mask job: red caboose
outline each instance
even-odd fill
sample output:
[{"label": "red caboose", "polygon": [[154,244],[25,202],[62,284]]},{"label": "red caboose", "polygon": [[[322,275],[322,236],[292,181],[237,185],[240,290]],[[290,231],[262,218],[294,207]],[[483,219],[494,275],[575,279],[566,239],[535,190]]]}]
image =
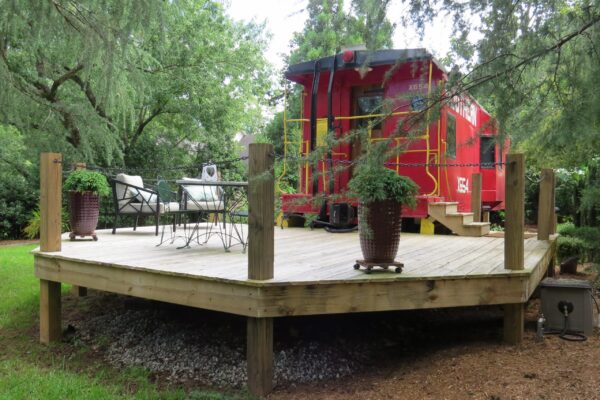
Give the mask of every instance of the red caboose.
[{"label": "red caboose", "polygon": [[[414,180],[421,187],[416,209],[403,209],[403,217],[417,218],[422,221],[431,216],[459,234],[480,235],[489,231],[489,224],[472,221],[471,211],[472,175],[480,172],[482,177],[481,197],[484,210],[502,210],[504,199],[504,170],[502,165],[509,142],[500,143],[493,119],[468,93],[455,96],[439,108],[435,119],[419,132],[404,136],[393,133],[401,120],[425,113],[434,113],[425,107],[434,93],[442,93],[448,74],[425,49],[404,49],[375,51],[347,50],[337,55],[293,65],[286,71],[286,77],[304,87],[302,104],[304,112],[301,118],[286,120],[286,154],[288,144],[295,142],[300,149],[300,156],[305,157],[320,146],[325,146],[326,132],[334,132],[335,138],[340,138],[359,127],[368,125],[370,141],[384,140],[394,134],[394,143],[404,148],[403,152],[389,161],[388,167]],[[300,167],[300,179],[297,193],[282,195],[282,211],[285,216],[295,215],[318,214],[320,223],[330,227],[346,226],[352,222],[356,201],[349,199],[342,200],[330,194],[343,194],[352,175],[352,162],[360,156],[360,148],[352,141],[339,141],[316,166],[304,161]],[[291,124],[301,124],[301,138],[295,141],[287,135]],[[317,195],[336,199],[320,205],[313,201]],[[345,169],[336,165],[349,165]]]}]

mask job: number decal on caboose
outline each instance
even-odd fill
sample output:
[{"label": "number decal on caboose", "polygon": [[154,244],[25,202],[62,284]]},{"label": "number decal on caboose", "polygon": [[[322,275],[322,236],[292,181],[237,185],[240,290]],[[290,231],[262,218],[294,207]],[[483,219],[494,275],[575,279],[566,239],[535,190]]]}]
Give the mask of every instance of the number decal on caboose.
[{"label": "number decal on caboose", "polygon": [[463,177],[457,177],[458,182],[457,189],[457,193],[467,193],[468,191],[468,179]]}]

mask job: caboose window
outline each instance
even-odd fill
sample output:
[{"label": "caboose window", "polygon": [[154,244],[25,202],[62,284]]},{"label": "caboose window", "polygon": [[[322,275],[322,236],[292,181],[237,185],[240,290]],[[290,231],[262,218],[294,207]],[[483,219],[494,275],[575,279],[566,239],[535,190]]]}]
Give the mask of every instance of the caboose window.
[{"label": "caboose window", "polygon": [[481,136],[480,139],[480,158],[481,168],[494,168],[495,164],[495,141],[493,137],[489,136]]},{"label": "caboose window", "polygon": [[447,117],[446,142],[446,156],[454,158],[456,157],[456,118],[448,112]]},{"label": "caboose window", "polygon": [[[383,95],[368,95],[366,96],[358,97],[357,100],[358,111],[357,115],[361,116],[366,115],[374,114],[378,114],[382,113]],[[359,119],[358,127],[367,127],[370,119],[374,125],[370,128],[376,130],[381,130],[381,118],[375,117],[377,118]]]}]

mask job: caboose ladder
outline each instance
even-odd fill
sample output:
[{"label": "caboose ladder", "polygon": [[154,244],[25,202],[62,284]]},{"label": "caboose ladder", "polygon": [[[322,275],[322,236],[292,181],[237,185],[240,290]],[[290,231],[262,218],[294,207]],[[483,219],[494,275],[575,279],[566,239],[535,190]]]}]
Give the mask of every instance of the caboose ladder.
[{"label": "caboose ladder", "polygon": [[473,222],[473,213],[469,212],[458,212],[457,210],[458,202],[436,202],[428,204],[428,211],[429,215],[446,227],[450,229],[459,236],[471,236],[478,237],[488,234],[490,230],[490,222]]}]

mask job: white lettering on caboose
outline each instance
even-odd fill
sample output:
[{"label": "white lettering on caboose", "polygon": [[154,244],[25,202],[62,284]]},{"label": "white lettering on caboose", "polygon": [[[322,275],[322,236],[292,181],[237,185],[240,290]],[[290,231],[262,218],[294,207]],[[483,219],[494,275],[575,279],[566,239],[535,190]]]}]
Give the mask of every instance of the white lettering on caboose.
[{"label": "white lettering on caboose", "polygon": [[461,116],[470,122],[472,125],[477,126],[477,108],[476,104],[469,99],[463,96],[454,96],[449,106]]}]

